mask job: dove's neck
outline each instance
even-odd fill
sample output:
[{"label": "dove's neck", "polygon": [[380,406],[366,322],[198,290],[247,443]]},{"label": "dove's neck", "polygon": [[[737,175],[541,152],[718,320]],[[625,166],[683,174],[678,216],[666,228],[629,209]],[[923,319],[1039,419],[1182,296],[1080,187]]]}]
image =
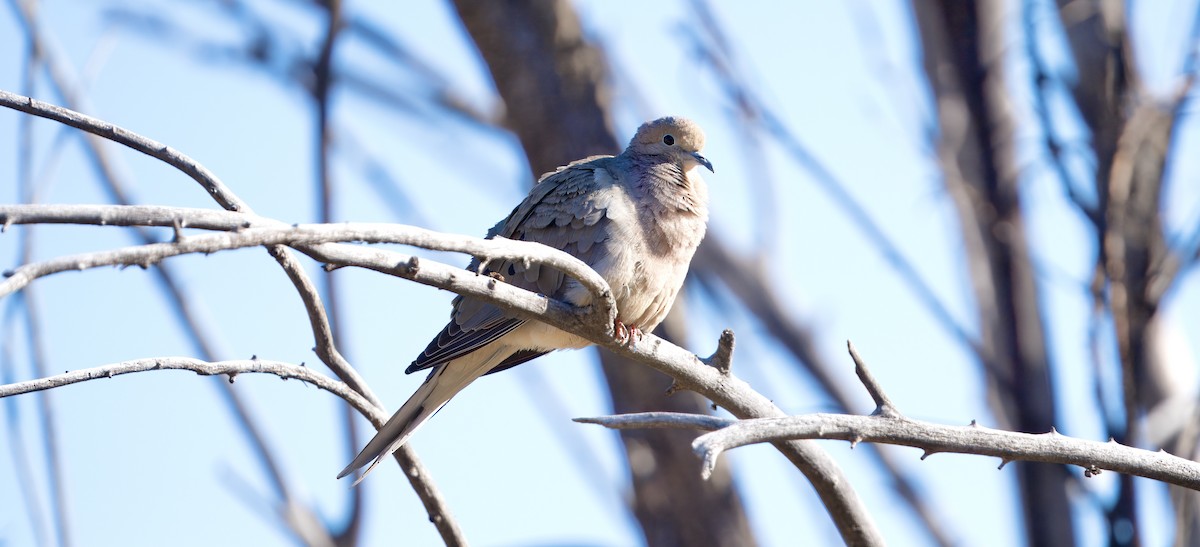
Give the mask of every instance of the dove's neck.
[{"label": "dove's neck", "polygon": [[650,249],[661,256],[679,260],[684,263],[690,261],[692,254],[704,236],[708,217],[707,188],[699,174],[693,170],[686,172],[678,165],[663,162],[644,165],[633,171],[637,174],[629,181],[629,191],[638,207],[638,214],[644,237]]},{"label": "dove's neck", "polygon": [[696,168],[686,171],[674,163],[662,162],[645,165],[635,171],[637,175],[631,184],[633,193],[648,207],[655,209],[659,213],[682,213],[688,216],[695,216],[702,222],[707,221],[708,211],[707,206],[708,198],[707,187]]}]

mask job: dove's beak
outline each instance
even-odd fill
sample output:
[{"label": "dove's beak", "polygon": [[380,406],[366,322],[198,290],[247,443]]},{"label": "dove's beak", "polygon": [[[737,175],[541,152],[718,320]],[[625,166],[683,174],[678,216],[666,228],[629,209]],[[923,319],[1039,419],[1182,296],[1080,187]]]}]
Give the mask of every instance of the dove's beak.
[{"label": "dove's beak", "polygon": [[710,161],[698,152],[693,152],[692,155],[695,160],[701,165],[708,169],[711,172],[716,173]]}]

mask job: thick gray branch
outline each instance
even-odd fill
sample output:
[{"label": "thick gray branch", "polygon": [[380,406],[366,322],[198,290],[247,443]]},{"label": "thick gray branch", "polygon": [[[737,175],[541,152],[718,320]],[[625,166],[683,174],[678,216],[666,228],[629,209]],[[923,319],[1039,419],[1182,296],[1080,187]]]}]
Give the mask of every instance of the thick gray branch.
[{"label": "thick gray branch", "polygon": [[950,426],[914,420],[901,416],[859,416],[832,414],[814,414],[777,418],[734,420],[709,416],[666,413],[643,413],[575,420],[617,429],[634,428],[678,428],[712,430],[694,441],[695,450],[704,460],[703,474],[709,474],[724,451],[751,444],[799,439],[832,439],[853,442],[871,442],[914,447],[924,451],[924,456],[942,452],[969,454],[999,457],[1004,465],[1011,461],[1045,462],[1081,466],[1089,476],[1107,470],[1148,478],[1200,491],[1200,464],[1162,451],[1153,452],[1112,442],[1099,442],[1068,437],[1053,431],[1043,434],[1016,433],[983,427],[973,423],[968,426]]},{"label": "thick gray branch", "polygon": [[[153,244],[71,256],[23,266],[11,271],[9,279],[0,282],[0,297],[20,288],[36,278],[58,272],[110,265],[147,265],[167,257],[188,253],[207,253],[243,247],[276,244],[294,245],[312,258],[328,264],[361,267],[498,304],[525,318],[544,320],[576,333],[604,330],[598,338],[611,341],[611,314],[615,309],[610,292],[602,278],[576,258],[540,244],[508,240],[487,240],[466,236],[449,235],[413,227],[388,224],[359,224],[311,225],[291,227],[278,221],[253,216],[207,210],[149,206],[57,205],[0,205],[0,225],[46,222],[109,225],[187,226],[219,230],[238,230],[248,224],[253,227],[227,233],[188,236],[177,242]],[[556,267],[605,295],[598,312],[603,327],[593,327],[590,314],[582,314],[572,306],[449,265],[388,250],[364,246],[324,243],[330,241],[361,241],[403,243],[436,250],[467,252],[490,258],[520,257]]]},{"label": "thick gray branch", "polygon": [[[11,205],[0,207],[0,225],[40,222],[168,226],[177,225],[229,230],[269,223],[270,227],[245,228],[240,231],[184,237],[174,242],[136,246],[100,252],[79,254],[21,266],[5,274],[8,278],[0,283],[0,297],[18,290],[37,278],[65,271],[117,265],[135,265],[146,267],[167,257],[193,253],[210,253],[225,250],[264,245],[291,245],[312,256],[329,263],[360,266],[390,273],[409,272],[405,277],[421,282],[419,273],[423,266],[436,264],[397,253],[389,253],[352,246],[333,246],[321,244],[343,241],[405,244],[433,250],[469,253],[482,259],[522,259],[556,268],[580,281],[595,296],[601,319],[615,316],[615,304],[606,282],[582,261],[564,252],[536,243],[502,239],[487,240],[470,236],[446,234],[404,225],[361,223],[286,226],[276,221],[212,211],[136,206],[91,206]],[[483,293],[502,284],[482,276],[474,285]],[[447,284],[456,281],[452,276],[443,276]],[[357,259],[366,260],[374,265],[354,263]],[[380,260],[393,259],[381,268]]]},{"label": "thick gray branch", "polygon": [[1099,442],[1067,437],[1052,430],[1041,435],[991,429],[974,424],[967,426],[947,426],[901,417],[829,415],[817,414],[774,419],[746,420],[698,438],[694,447],[704,455],[706,469],[711,468],[722,451],[750,444],[788,439],[837,439],[855,442],[867,441],[915,447],[924,450],[926,456],[940,451],[1000,457],[1002,462],[1023,461],[1078,465],[1093,474],[1106,470],[1144,477],[1200,491],[1200,464],[1161,451],[1153,452],[1111,442]]}]

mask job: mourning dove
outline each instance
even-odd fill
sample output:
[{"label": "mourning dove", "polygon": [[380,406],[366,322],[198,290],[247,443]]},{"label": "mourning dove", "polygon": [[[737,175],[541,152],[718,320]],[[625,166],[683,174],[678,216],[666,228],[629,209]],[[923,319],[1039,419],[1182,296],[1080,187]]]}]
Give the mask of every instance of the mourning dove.
[{"label": "mourning dove", "polygon": [[[642,331],[650,332],[665,318],[681,287],[694,253],[705,233],[707,218],[707,189],[696,167],[714,168],[700,152],[706,138],[697,124],[680,117],[664,117],[642,125],[620,156],[592,156],[545,174],[509,216],[490,230],[488,235],[541,243],[578,257],[601,275],[612,289],[618,312],[614,328],[619,341],[636,341]],[[492,304],[461,296],[454,299],[451,320],[405,372],[433,369],[425,381],[337,478],[342,478],[374,459],[355,486],[381,461],[404,444],[414,431],[470,383],[483,375],[504,370],[558,349],[583,348],[591,342],[538,321],[517,318]],[[578,306],[588,306],[594,297],[587,289],[558,270],[516,260],[491,260],[481,268],[476,258],[469,269],[500,278],[513,285]]]}]

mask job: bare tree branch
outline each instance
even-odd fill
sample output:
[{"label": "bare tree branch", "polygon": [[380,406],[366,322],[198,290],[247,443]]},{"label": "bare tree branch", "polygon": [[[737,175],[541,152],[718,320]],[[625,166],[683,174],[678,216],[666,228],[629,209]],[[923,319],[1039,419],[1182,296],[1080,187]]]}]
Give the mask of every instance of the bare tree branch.
[{"label": "bare tree branch", "polygon": [[146,205],[42,204],[30,204],[10,205],[0,204],[0,233],[12,225],[31,224],[86,224],[102,226],[145,226],[189,228],[226,231],[236,231],[254,227],[277,226],[282,222],[254,215],[207,209]]},{"label": "bare tree branch", "polygon": [[868,368],[852,343],[848,341],[847,346],[850,355],[855,365],[856,374],[876,404],[876,409],[871,415],[888,416],[895,416],[900,414]]},{"label": "bare tree branch", "polygon": [[290,253],[276,253],[280,246],[273,246],[268,250],[280,263],[299,294],[306,310],[316,345],[313,349],[318,356],[340,379],[366,398],[374,405],[383,408],[382,403],[361,376],[340,353],[333,341],[332,330],[318,291],[309,277],[298,275],[304,271],[298,260]]},{"label": "bare tree branch", "polygon": [[967,426],[950,426],[915,420],[901,416],[857,416],[821,413],[777,418],[733,420],[709,416],[663,413],[645,413],[615,416],[575,419],[583,423],[593,423],[612,428],[664,427],[713,430],[695,439],[696,452],[705,459],[705,472],[713,466],[722,452],[745,445],[794,439],[825,439],[844,440],[852,443],[869,442],[915,447],[924,450],[922,459],[936,453],[956,453],[998,457],[1002,466],[1012,461],[1040,462],[1081,466],[1088,477],[1105,470],[1148,478],[1194,490],[1200,490],[1200,464],[1162,451],[1155,452],[1110,442],[1091,441],[1064,436],[1053,430],[1043,434],[1018,433],[987,428],[974,423]]},{"label": "bare tree branch", "polygon": [[2,90],[0,90],[0,106],[9,108],[65,124],[116,142],[160,160],[182,171],[199,183],[225,208],[232,211],[243,211],[247,206],[239,199],[209,170],[182,153],[166,145],[152,140],[110,123],[64,108]]},{"label": "bare tree branch", "polygon": [[258,359],[209,362],[185,357],[161,357],[126,361],[0,386],[0,398],[57,388],[87,381],[110,378],[126,374],[156,370],[185,370],[208,376],[227,375],[231,383],[236,380],[237,375],[245,373],[258,373],[274,375],[284,379],[298,379],[338,396],[369,418],[376,417],[384,421],[388,417],[367,399],[344,383],[336,381],[308,367],[277,361]]},{"label": "bare tree branch", "polygon": [[[718,234],[709,233],[697,251],[692,269],[701,279],[712,278],[718,280],[737,296],[742,304],[758,317],[767,330],[797,360],[838,406],[841,412],[851,413],[855,397],[843,382],[837,381],[832,373],[833,366],[817,349],[815,337],[809,327],[794,319],[772,284],[770,277],[764,269],[754,267],[750,261],[737,255]],[[909,503],[938,545],[948,546],[954,543],[945,529],[944,519],[926,498],[914,477],[903,468],[892,453],[874,449],[873,454],[878,458],[882,469],[893,477],[893,484],[898,494]]]},{"label": "bare tree branch", "polygon": [[[237,375],[258,373],[273,375],[285,380],[297,379],[340,397],[377,427],[382,427],[388,417],[384,409],[346,384],[332,379],[302,365],[259,359],[210,362],[184,357],[161,357],[115,363],[22,382],[0,385],[0,398],[56,388],[86,381],[111,378],[126,374],[158,370],[185,370],[208,376],[227,375],[231,384]],[[418,494],[430,515],[431,519],[440,531],[447,546],[465,546],[466,542],[460,533],[447,536],[442,528],[447,525],[457,528],[444,509],[445,502],[427,477],[427,470],[418,460],[401,457],[399,450],[396,454],[407,477],[411,475]]]},{"label": "bare tree branch", "polygon": [[[10,278],[0,283],[0,296],[18,288],[15,278],[25,283],[41,274],[104,264],[145,263],[186,252],[214,252],[228,248],[278,244],[305,245],[304,252],[323,262],[362,267],[475,297],[501,306],[520,316],[541,320],[583,337],[622,356],[638,360],[675,378],[679,387],[700,393],[737,415],[758,417],[783,416],[782,411],[739,379],[702,363],[697,356],[650,334],[634,345],[623,345],[612,338],[611,319],[602,308],[583,313],[575,307],[525,291],[493,279],[428,260],[419,260],[399,253],[350,245],[317,245],[332,240],[399,241],[414,245],[438,240],[437,233],[395,225],[347,224],[328,226],[298,226],[294,228],[252,228],[234,232],[184,237],[181,241],[140,246],[57,259],[18,268]],[[791,441],[778,445],[786,456],[809,475],[837,480],[813,482],[823,499],[834,500],[830,506],[846,512],[832,514],[848,536],[869,545],[882,543],[878,533],[831,458],[821,450]],[[479,252],[486,257],[551,255],[562,254],[558,263],[552,255],[546,263],[567,272],[574,258],[540,245],[506,240],[479,240],[465,236],[444,236],[452,240],[445,246],[463,249],[477,243]],[[24,206],[7,206],[2,214],[9,214]]]},{"label": "bare tree branch", "polygon": [[[249,414],[245,404],[227,384],[215,383],[235,417],[242,432],[258,457],[273,488],[285,506],[296,505],[289,486],[258,425]],[[155,269],[155,278],[175,313],[202,357],[212,360],[216,358],[214,338],[197,317],[194,304],[182,290],[177,277],[169,267]],[[85,135],[86,149],[108,192],[117,203],[127,204],[131,201],[112,165],[111,159],[102,145],[104,127],[99,133],[92,131]],[[172,159],[175,165],[200,183],[226,207],[237,206],[237,200],[222,199],[233,195],[206,168],[166,147],[162,147],[149,155],[162,154]],[[45,54],[44,63],[50,81],[69,108],[79,103],[82,95],[68,84],[71,79],[65,64],[53,55]],[[11,0],[30,41],[46,52],[48,39],[33,21],[33,3]],[[322,527],[318,523],[291,523],[290,531],[302,537],[309,537],[308,532]],[[53,116],[73,116],[79,124],[98,121],[68,109],[53,107],[58,110]],[[143,137],[129,133],[140,145],[157,144]],[[145,231],[139,228],[135,234],[147,244],[151,241]],[[109,124],[107,128],[114,136],[127,132]],[[27,107],[37,109],[30,98]]]},{"label": "bare tree branch", "polygon": [[[237,232],[227,232],[183,237],[174,242],[149,244],[113,250],[73,255],[21,266],[6,273],[7,280],[0,281],[0,296],[8,295],[40,277],[66,271],[118,265],[147,267],[168,257],[194,253],[207,253],[254,246],[291,245],[303,247],[304,252],[317,256],[353,256],[363,249],[327,247],[319,244],[340,241],[359,241],[377,243],[400,243],[436,250],[469,253],[480,258],[483,263],[495,259],[517,259],[534,261],[560,270],[576,279],[592,293],[598,317],[611,319],[615,314],[615,303],[606,282],[583,262],[567,253],[536,243],[499,238],[489,239],[443,234],[415,227],[391,224],[349,223],[330,225],[297,225],[291,228],[276,222],[273,227],[250,228]],[[394,253],[389,254],[404,259],[388,265],[369,260],[365,267],[375,266],[388,271],[406,271],[420,282],[446,288],[433,282],[420,281],[420,270],[437,263]],[[0,206],[0,224],[17,219],[17,212],[51,209],[56,206],[16,206]],[[170,219],[183,218],[180,209],[152,220],[161,224]],[[475,275],[494,287],[509,286],[489,277]],[[90,206],[88,212],[103,214],[104,206]],[[83,218],[85,224],[100,223],[98,218]],[[120,208],[130,212],[138,210],[110,205],[109,212]],[[50,213],[61,220],[63,215]],[[27,214],[21,221],[31,218]]]},{"label": "bare tree branch", "polygon": [[993,456],[1001,459],[1001,467],[1012,461],[1042,462],[1081,466],[1089,477],[1106,470],[1148,478],[1194,490],[1200,490],[1200,463],[1160,451],[1154,452],[1120,444],[1111,440],[1107,443],[1073,438],[1062,435],[1052,428],[1048,433],[1032,434],[997,430],[980,426],[973,420],[969,426],[947,426],[907,418],[893,405],[852,344],[848,344],[860,381],[882,410],[867,416],[822,413],[776,418],[737,420],[709,416],[672,413],[643,413],[591,418],[577,418],[576,422],[596,424],[611,428],[682,428],[714,431],[696,438],[693,446],[705,462],[702,473],[707,477],[722,452],[745,445],[799,439],[834,439],[850,441],[852,447],[863,441],[915,447],[923,450],[922,460],[932,454],[945,452]]},{"label": "bare tree branch", "polygon": [[[162,160],[187,174],[202,185],[219,204],[229,210],[252,213],[251,208],[202,165],[183,154],[142,136],[80,113],[26,98],[24,108],[37,112],[43,117],[61,122],[101,137],[105,137]],[[430,517],[447,545],[463,545],[466,541],[447,507],[412,448],[396,451],[395,456],[425,507]],[[259,434],[235,394],[226,387],[223,391],[273,477],[286,506],[294,505]],[[174,296],[178,309],[195,334],[202,350],[206,345],[188,311],[188,307],[173,278],[164,267],[157,270],[168,291]],[[285,262],[291,252],[281,248],[271,248],[272,254],[293,279],[308,277],[301,269],[290,268]],[[22,110],[20,98],[0,89],[0,105]],[[97,160],[102,159],[102,150],[94,140],[88,139]],[[310,523],[292,527],[299,535],[313,528]],[[115,182],[106,168],[105,173],[116,191]],[[115,193],[122,202],[127,201],[121,192]],[[203,351],[208,358],[215,354],[211,351]],[[326,362],[336,371],[335,362]],[[7,222],[0,222],[0,227],[6,226]],[[16,101],[11,106],[7,101]]]}]

